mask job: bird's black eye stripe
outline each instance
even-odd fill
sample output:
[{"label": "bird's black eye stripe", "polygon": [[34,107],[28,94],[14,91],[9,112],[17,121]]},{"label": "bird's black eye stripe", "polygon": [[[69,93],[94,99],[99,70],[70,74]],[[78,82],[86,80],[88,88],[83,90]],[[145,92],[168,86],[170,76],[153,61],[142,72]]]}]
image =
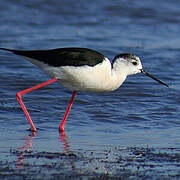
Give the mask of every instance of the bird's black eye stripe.
[{"label": "bird's black eye stripe", "polygon": [[133,61],[135,62],[132,62],[133,65],[137,65],[137,62]]}]

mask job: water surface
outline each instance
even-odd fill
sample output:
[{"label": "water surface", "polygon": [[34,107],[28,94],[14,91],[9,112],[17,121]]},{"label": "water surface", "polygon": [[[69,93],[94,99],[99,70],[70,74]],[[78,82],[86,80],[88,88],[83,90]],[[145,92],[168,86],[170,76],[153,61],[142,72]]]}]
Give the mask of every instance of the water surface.
[{"label": "water surface", "polygon": [[[76,46],[96,49],[111,59],[117,54],[129,52],[137,54],[141,58],[145,70],[153,74],[170,85],[172,88],[167,88],[140,74],[128,77],[125,83],[118,90],[109,93],[99,94],[78,93],[75,103],[67,121],[65,134],[59,134],[58,127],[72,93],[58,84],[55,83],[24,96],[23,99],[38,130],[37,134],[33,134],[28,131],[29,125],[19,105],[16,101],[16,92],[20,91],[49,79],[42,71],[21,57],[6,52],[0,51],[0,80],[1,88],[0,93],[1,97],[0,104],[0,177],[10,179],[11,175],[18,179],[29,177],[33,178],[70,177],[75,179],[89,177],[105,175],[112,178],[123,177],[145,178],[160,177],[178,177],[180,139],[180,124],[179,120],[180,112],[180,88],[179,73],[180,31],[179,27],[180,21],[180,2],[174,1],[153,0],[147,1],[99,1],[95,0],[65,1],[45,0],[27,1],[13,0],[15,1],[1,0],[0,5],[0,47],[20,49],[47,49]],[[133,163],[128,165],[128,161]]]}]

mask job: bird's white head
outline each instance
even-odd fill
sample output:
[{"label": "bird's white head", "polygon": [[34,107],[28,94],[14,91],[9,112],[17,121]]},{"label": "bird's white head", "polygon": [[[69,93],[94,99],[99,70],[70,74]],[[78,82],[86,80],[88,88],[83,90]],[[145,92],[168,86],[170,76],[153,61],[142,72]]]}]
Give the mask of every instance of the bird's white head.
[{"label": "bird's white head", "polygon": [[139,57],[133,54],[125,53],[126,54],[122,54],[116,55],[114,59],[113,60],[112,65],[113,69],[118,70],[119,70],[127,75],[131,75],[139,73],[141,73],[142,67],[142,65]]},{"label": "bird's white head", "polygon": [[143,70],[141,62],[139,57],[133,54],[129,54],[128,53],[124,54],[120,54],[116,56],[115,57],[112,62],[112,68],[116,71],[116,75],[117,73],[124,74],[126,76],[135,74],[140,73],[141,73],[153,79],[161,84],[165,85],[165,86],[169,87],[169,85],[163,82],[155,77],[151,74]]}]

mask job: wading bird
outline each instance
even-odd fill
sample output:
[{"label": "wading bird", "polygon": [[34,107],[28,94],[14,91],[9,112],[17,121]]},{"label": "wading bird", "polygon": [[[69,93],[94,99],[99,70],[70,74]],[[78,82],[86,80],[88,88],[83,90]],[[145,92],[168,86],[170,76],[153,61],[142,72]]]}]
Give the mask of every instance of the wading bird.
[{"label": "wading bird", "polygon": [[67,88],[73,91],[73,93],[63,118],[59,126],[59,131],[64,131],[66,120],[67,119],[76,95],[77,91],[92,92],[107,92],[115,90],[120,87],[125,80],[127,76],[139,73],[143,74],[150,77],[160,83],[168,87],[167,84],[159,80],[147,72],[143,70],[141,62],[139,57],[133,54],[126,53],[116,55],[110,63],[109,59],[102,54],[92,49],[72,47],[73,48],[62,48],[47,50],[17,50],[4,48],[0,48],[2,50],[9,51],[17,55],[22,56],[28,60],[32,63],[38,66],[52,78],[52,79],[17,93],[17,99],[29,122],[31,126],[32,131],[37,131],[37,130],[22,100],[22,96],[32,91],[57,81],[62,85]]}]

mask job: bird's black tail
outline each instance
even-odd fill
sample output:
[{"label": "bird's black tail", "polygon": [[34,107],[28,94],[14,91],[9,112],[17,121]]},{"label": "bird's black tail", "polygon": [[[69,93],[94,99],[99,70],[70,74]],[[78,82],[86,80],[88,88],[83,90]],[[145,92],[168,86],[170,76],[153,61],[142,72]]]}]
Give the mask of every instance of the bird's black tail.
[{"label": "bird's black tail", "polygon": [[16,51],[11,49],[5,48],[0,48],[0,50],[11,51],[9,52],[13,52]]},{"label": "bird's black tail", "polygon": [[[12,49],[4,48],[0,48],[0,50],[8,51],[14,53],[14,54],[19,55],[26,56],[26,53],[23,53],[27,51],[19,50]],[[28,56],[27,55],[27,57],[28,57]]]}]

